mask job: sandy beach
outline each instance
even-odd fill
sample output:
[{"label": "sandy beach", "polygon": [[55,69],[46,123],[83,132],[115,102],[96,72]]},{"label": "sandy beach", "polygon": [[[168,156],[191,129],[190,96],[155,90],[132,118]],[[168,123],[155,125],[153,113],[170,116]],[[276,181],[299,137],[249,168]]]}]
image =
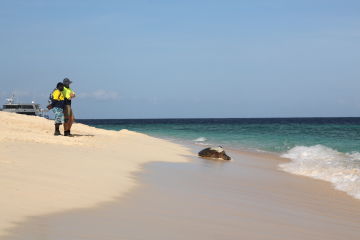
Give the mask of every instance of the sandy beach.
[{"label": "sandy beach", "polygon": [[42,118],[3,113],[0,112],[0,188],[2,192],[0,200],[0,239],[8,240],[37,239],[172,239],[320,239],[360,239],[360,201],[340,191],[334,190],[330,183],[290,174],[279,170],[279,164],[288,161],[275,156],[229,150],[233,160],[229,162],[204,160],[196,157],[199,146],[183,146],[172,142],[125,130],[119,131],[107,131],[75,123],[73,130],[76,136],[72,138],[56,137],[52,135],[52,122]]},{"label": "sandy beach", "polygon": [[131,174],[140,170],[143,164],[154,161],[179,162],[185,162],[189,160],[183,156],[191,154],[186,148],[163,140],[154,138],[142,134],[124,130],[119,132],[102,130],[80,124],[74,124],[74,137],[53,136],[53,121],[38,117],[0,112],[0,187],[1,191],[0,206],[0,235],[2,240],[8,233],[10,229],[23,224],[28,217],[59,212],[73,209],[94,207],[101,203],[110,201],[121,196],[132,189],[137,184]]}]

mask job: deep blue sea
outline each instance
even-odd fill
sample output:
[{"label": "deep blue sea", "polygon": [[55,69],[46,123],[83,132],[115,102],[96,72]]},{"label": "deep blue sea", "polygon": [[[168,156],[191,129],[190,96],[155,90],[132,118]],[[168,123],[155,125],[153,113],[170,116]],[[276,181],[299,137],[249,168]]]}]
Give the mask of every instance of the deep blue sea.
[{"label": "deep blue sea", "polygon": [[360,118],[255,118],[237,119],[232,119],[100,119],[77,120],[78,122],[103,129],[116,130],[126,129],[144,133],[149,135],[168,139],[192,141],[197,144],[215,146],[220,145],[225,147],[247,149],[258,151],[274,152],[293,161],[280,166],[283,170],[295,174],[303,175],[332,182],[337,189],[344,191],[353,196],[360,199]]}]

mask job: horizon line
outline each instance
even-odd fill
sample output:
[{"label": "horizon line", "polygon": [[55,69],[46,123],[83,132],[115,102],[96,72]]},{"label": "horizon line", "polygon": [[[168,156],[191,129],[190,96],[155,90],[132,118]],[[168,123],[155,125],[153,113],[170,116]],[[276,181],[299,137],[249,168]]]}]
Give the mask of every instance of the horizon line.
[{"label": "horizon line", "polygon": [[360,118],[360,116],[354,117],[355,116],[349,117],[342,117],[336,116],[338,117],[199,117],[193,118],[189,117],[169,118],[80,118],[76,120],[169,120],[182,119],[186,120],[203,119],[320,119],[339,118]]}]

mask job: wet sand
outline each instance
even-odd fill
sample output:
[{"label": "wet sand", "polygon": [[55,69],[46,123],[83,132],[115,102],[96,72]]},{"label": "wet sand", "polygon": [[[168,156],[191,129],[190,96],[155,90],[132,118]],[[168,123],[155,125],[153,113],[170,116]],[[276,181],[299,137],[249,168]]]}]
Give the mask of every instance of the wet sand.
[{"label": "wet sand", "polygon": [[[32,217],[12,228],[4,240],[37,240],[41,239],[62,240],[74,240],[159,239],[239,239],[270,240],[289,239],[293,240],[332,239],[360,240],[360,202],[345,193],[336,190],[327,182],[289,174],[278,169],[278,164],[286,160],[264,154],[245,153],[230,151],[233,160],[229,162],[206,160],[194,157],[189,163],[146,163],[143,170],[133,176],[140,183],[131,191],[116,200],[102,204],[97,207],[70,211],[48,215]],[[196,147],[193,151],[195,152],[200,148]]]}]

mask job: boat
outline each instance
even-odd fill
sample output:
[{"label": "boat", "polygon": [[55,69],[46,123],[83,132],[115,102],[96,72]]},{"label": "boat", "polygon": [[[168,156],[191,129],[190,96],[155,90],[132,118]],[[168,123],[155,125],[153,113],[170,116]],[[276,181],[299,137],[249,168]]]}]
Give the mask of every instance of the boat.
[{"label": "boat", "polygon": [[11,97],[6,99],[6,102],[7,103],[3,104],[1,111],[28,115],[38,116],[42,117],[49,118],[47,109],[42,109],[41,106],[33,101],[30,103],[16,103],[15,100],[16,99],[14,93]]}]

